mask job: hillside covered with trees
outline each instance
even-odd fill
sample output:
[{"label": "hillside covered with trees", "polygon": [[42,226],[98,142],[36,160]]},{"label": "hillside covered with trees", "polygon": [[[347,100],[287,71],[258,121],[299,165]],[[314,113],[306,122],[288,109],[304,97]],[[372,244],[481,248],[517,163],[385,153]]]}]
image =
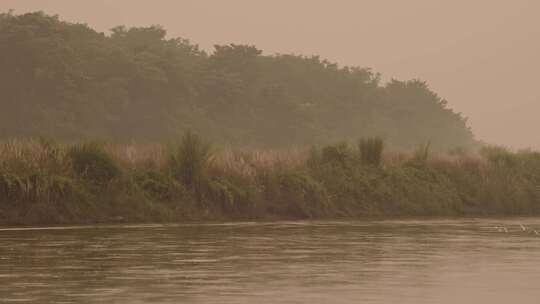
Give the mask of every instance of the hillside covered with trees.
[{"label": "hillside covered with trees", "polygon": [[279,147],[290,145],[320,144],[369,136],[380,136],[394,147],[411,148],[430,142],[437,148],[468,147],[476,144],[463,116],[449,108],[446,101],[430,90],[426,83],[418,80],[404,81],[395,80],[382,85],[379,75],[369,69],[354,67],[342,67],[317,57],[290,55],[264,55],[255,46],[237,45],[218,45],[210,55],[185,39],[168,37],[165,30],[156,26],[136,28],[116,27],[108,34],[97,32],[86,25],[63,22],[57,17],[38,12],[21,15],[6,13],[0,15],[0,139],[43,136],[69,141],[100,139],[121,142],[164,142],[176,140],[187,130],[192,130],[215,142],[224,144]]}]

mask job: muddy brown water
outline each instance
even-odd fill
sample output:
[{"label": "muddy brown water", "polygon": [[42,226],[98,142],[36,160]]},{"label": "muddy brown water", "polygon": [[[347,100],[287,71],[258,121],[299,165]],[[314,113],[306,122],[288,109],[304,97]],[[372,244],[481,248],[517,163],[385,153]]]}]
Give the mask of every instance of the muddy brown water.
[{"label": "muddy brown water", "polygon": [[540,238],[532,229],[540,229],[540,219],[470,219],[466,220],[342,221],[163,225],[129,225],[22,228],[0,228],[0,303],[301,303],[415,303],[540,303]]}]

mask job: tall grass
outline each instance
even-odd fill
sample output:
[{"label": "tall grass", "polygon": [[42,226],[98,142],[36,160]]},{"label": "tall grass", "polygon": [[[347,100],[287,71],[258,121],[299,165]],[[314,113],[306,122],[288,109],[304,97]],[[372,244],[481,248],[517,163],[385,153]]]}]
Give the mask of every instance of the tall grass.
[{"label": "tall grass", "polygon": [[169,158],[169,167],[173,176],[188,186],[198,186],[205,175],[211,156],[211,146],[203,141],[199,136],[191,132],[187,132],[183,137],[179,145],[174,148]]},{"label": "tall grass", "polygon": [[431,150],[431,142],[428,141],[426,144],[421,146],[417,148],[414,154],[414,160],[418,162],[424,163],[429,159]]},{"label": "tall grass", "polygon": [[382,159],[382,154],[384,146],[383,139],[375,137],[371,138],[361,139],[359,145],[360,154],[362,162],[374,166],[380,166]]},{"label": "tall grass", "polygon": [[189,219],[305,218],[379,216],[540,215],[540,153],[532,151],[513,152],[501,147],[486,147],[477,153],[469,152],[432,153],[428,145],[410,153],[385,152],[382,140],[375,138],[361,140],[357,146],[344,143],[308,149],[274,150],[236,149],[215,150],[201,138],[192,133],[186,133],[176,145],[169,147],[158,145],[126,145],[87,143],[67,145],[48,140],[17,140],[0,143],[0,224],[11,224],[108,222],[113,220],[134,221],[179,221]]}]

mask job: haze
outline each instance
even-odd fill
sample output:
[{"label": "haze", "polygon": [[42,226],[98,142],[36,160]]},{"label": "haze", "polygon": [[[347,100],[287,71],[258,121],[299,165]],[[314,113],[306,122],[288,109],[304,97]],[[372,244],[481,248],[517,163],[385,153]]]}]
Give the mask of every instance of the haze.
[{"label": "haze", "polygon": [[451,107],[469,117],[470,125],[478,138],[487,142],[520,148],[527,147],[540,148],[540,137],[535,134],[540,125],[537,115],[540,109],[540,91],[536,88],[540,66],[540,18],[540,1],[530,0],[498,1],[494,0],[454,1],[429,0],[389,1],[350,1],[278,0],[270,1],[236,0],[220,1],[198,0],[164,1],[88,1],[2,0],[0,8],[3,12],[13,8],[18,13],[41,10],[51,14],[59,14],[62,19],[74,22],[81,22],[104,32],[116,25],[141,26],[160,24],[173,36],[187,38],[211,51],[213,44],[253,44],[268,53],[292,53],[310,55],[316,54],[344,65],[355,65],[372,68],[387,80],[393,77],[400,79],[420,78],[427,81],[433,89],[448,100]]}]

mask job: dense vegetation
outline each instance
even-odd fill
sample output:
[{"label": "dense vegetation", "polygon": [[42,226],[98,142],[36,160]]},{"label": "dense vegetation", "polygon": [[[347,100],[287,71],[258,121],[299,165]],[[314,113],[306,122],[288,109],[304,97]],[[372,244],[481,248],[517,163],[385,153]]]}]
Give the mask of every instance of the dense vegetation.
[{"label": "dense vegetation", "polygon": [[513,153],[502,148],[486,147],[478,154],[466,154],[462,151],[455,151],[451,154],[433,154],[427,145],[412,154],[383,153],[383,141],[375,138],[362,140],[357,144],[342,143],[304,150],[216,150],[192,133],[187,133],[178,145],[167,147],[156,145],[105,145],[97,143],[67,145],[46,141],[10,141],[0,144],[0,224],[39,224],[159,221],[242,219],[292,219],[353,217],[540,215],[540,153],[528,151]]},{"label": "dense vegetation", "polygon": [[108,34],[99,33],[85,25],[60,21],[58,17],[37,13],[18,15],[6,13],[0,16],[0,139],[23,137],[49,136],[65,141],[104,139],[119,142],[154,142],[173,141],[190,128],[210,140],[221,144],[280,147],[291,145],[319,144],[370,136],[381,136],[392,146],[409,148],[431,141],[433,148],[469,147],[475,143],[464,117],[454,111],[422,81],[392,81],[387,84],[380,84],[379,75],[368,69],[353,67],[343,67],[319,58],[290,55],[264,55],[256,47],[243,45],[216,45],[214,53],[208,54],[187,40],[167,37],[165,30],[157,26],[137,28],[116,27]]}]

